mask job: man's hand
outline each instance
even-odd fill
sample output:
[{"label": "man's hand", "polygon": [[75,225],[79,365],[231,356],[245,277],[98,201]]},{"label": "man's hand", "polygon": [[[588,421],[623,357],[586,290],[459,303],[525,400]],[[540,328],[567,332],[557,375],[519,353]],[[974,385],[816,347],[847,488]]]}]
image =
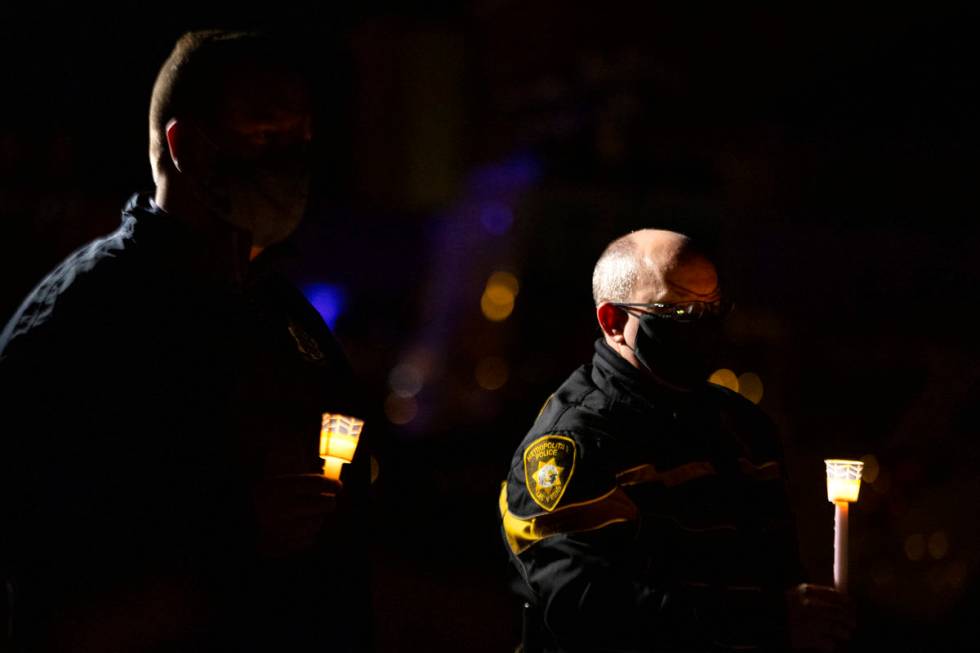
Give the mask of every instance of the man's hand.
[{"label": "man's hand", "polygon": [[836,650],[839,644],[848,641],[855,627],[855,618],[853,602],[848,596],[830,587],[810,584],[801,584],[786,592],[789,632],[792,651],[816,651],[822,653],[831,653]]},{"label": "man's hand", "polygon": [[261,481],[254,491],[254,500],[259,529],[259,554],[270,557],[281,557],[296,554],[310,549],[324,524],[325,518],[336,510],[338,492],[342,489],[342,483],[317,474],[296,474],[272,477]]}]

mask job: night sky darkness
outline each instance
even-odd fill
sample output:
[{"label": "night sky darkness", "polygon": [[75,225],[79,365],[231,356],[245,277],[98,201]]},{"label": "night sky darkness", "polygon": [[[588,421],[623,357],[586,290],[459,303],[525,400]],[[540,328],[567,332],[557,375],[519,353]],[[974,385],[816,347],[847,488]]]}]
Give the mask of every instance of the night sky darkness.
[{"label": "night sky darkness", "polygon": [[[380,650],[510,651],[518,636],[518,608],[507,592],[507,564],[496,521],[496,495],[512,452],[550,391],[590,355],[595,327],[590,291],[591,268],[606,243],[633,228],[656,225],[693,233],[718,246],[725,285],[738,304],[728,323],[727,368],[762,380],[761,406],[782,429],[806,565],[815,582],[831,583],[833,511],[824,494],[822,458],[869,456],[878,474],[851,512],[852,584],[861,622],[852,650],[874,643],[892,651],[949,650],[978,611],[980,460],[975,312],[978,265],[978,13],[967,9],[812,7],[812,11],[679,11],[669,3],[604,2],[590,12],[554,1],[487,0],[455,3],[362,3],[340,11],[330,3],[279,3],[263,9],[176,6],[115,12],[90,8],[12,7],[1,22],[0,206],[4,255],[0,260],[0,309],[4,322],[39,278],[75,247],[116,227],[120,207],[132,192],[152,188],[146,153],[146,115],[153,78],[177,37],[189,27],[259,25],[285,27],[308,39],[310,60],[318,74],[320,136],[315,194],[306,222],[283,253],[288,272],[323,312],[390,423],[378,428],[375,539],[378,640]],[[500,321],[487,319],[480,307],[503,284],[514,300]]]}]

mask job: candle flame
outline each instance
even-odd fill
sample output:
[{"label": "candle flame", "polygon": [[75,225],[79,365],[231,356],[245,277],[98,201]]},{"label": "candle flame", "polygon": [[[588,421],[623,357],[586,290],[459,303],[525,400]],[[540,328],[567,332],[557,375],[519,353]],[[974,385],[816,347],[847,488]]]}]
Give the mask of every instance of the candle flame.
[{"label": "candle flame", "polygon": [[827,487],[828,501],[833,503],[842,502],[854,502],[858,501],[862,471],[864,463],[860,461],[833,459],[825,460],[827,479]]}]

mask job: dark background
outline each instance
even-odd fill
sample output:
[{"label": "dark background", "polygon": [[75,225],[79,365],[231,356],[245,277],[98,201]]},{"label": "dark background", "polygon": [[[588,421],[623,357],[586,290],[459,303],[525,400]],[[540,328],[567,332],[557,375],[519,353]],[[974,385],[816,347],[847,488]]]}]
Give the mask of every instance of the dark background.
[{"label": "dark background", "polygon": [[[815,5],[806,10],[676,8],[674,3],[591,2],[589,11],[556,1],[485,0],[453,3],[278,3],[249,10],[230,4],[150,6],[125,12],[40,5],[7,9],[2,25],[0,184],[3,254],[0,258],[0,311],[6,319],[38,279],[74,247],[114,228],[128,194],[152,187],[146,153],[146,114],[153,78],[180,33],[192,27],[270,25],[294,29],[319,73],[321,133],[317,196],[292,247],[289,272],[324,312],[391,423],[376,429],[375,546],[378,638],[380,650],[510,651],[518,636],[518,609],[507,592],[507,563],[497,528],[496,495],[512,452],[550,391],[590,355],[595,328],[590,293],[591,266],[609,240],[641,225],[677,228],[720,243],[726,287],[735,295],[728,369],[758,374],[765,389],[760,404],[782,428],[806,563],[815,582],[831,583],[833,510],[824,495],[823,457],[866,457],[874,469],[852,514],[852,584],[862,623],[851,650],[874,644],[890,651],[953,650],[980,606],[977,593],[980,556],[976,339],[978,126],[976,10],[918,5],[906,9]],[[492,272],[510,271],[521,283],[512,315],[497,323],[481,315],[481,295]]]}]

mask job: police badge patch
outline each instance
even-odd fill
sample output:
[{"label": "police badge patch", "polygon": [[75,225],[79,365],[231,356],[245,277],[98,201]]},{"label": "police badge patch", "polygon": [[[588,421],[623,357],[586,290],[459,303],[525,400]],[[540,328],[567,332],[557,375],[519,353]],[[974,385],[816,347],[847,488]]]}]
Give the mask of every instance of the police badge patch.
[{"label": "police badge patch", "polygon": [[553,510],[563,495],[573,473],[576,460],[576,444],[570,437],[557,435],[546,435],[536,440],[525,449],[524,456],[525,482],[531,497],[540,506],[549,512]]}]

